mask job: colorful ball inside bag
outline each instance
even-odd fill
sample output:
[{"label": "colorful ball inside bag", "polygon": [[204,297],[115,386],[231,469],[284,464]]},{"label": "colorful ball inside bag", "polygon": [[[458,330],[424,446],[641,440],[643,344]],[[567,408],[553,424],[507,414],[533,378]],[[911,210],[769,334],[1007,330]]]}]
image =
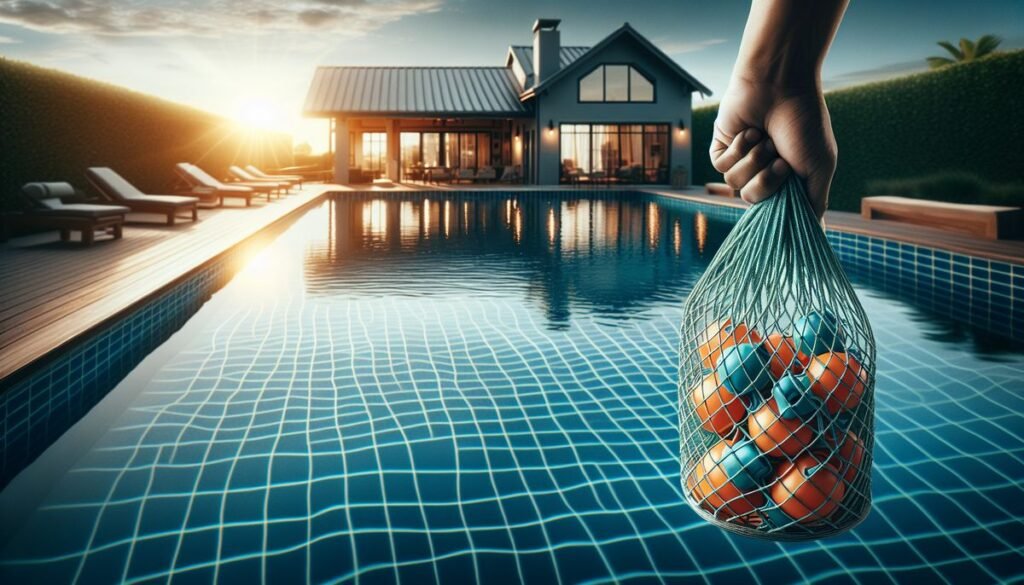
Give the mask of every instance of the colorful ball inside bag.
[{"label": "colorful ball inside bag", "polygon": [[701,419],[703,428],[720,436],[725,437],[732,435],[736,425],[741,423],[746,418],[747,410],[742,400],[724,387],[720,382],[716,373],[711,372],[692,390],[690,395],[696,415]]},{"label": "colorful ball inside bag", "polygon": [[[801,181],[793,177],[772,196],[748,209],[736,224],[685,301],[681,330],[679,403],[681,479],[688,504],[707,522],[742,535],[772,540],[809,540],[840,534],[863,521],[871,507],[871,474],[874,421],[875,341],[868,318],[808,202]],[[766,474],[749,472],[767,462],[772,470]]]},{"label": "colorful ball inside bag", "polygon": [[743,518],[745,523],[749,523],[748,516],[768,502],[761,488],[764,481],[772,472],[771,464],[746,440],[722,440],[711,447],[688,476],[686,483],[687,490],[702,508],[721,518]]},{"label": "colorful ball inside bag", "polygon": [[760,335],[755,331],[751,331],[743,322],[734,326],[731,319],[725,319],[709,324],[702,334],[698,347],[698,351],[701,355],[702,365],[705,369],[712,369],[716,367],[723,351],[728,348],[740,343],[760,343]]}]

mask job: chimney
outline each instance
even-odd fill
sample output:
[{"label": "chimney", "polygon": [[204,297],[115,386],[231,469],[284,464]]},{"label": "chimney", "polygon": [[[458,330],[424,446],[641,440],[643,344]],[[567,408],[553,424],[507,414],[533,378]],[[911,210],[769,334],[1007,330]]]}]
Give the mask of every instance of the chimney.
[{"label": "chimney", "polygon": [[557,29],[561,19],[538,19],[533,26],[534,39],[533,44],[533,53],[534,87],[559,71],[560,67],[560,33]]}]

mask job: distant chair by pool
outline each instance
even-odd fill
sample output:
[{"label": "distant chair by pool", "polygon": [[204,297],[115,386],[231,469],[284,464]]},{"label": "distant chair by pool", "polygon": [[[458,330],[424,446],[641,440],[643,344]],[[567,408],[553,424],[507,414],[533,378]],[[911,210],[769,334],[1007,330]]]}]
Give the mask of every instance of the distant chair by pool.
[{"label": "distant chair by pool", "polygon": [[268,174],[253,165],[247,165],[245,168],[251,175],[259,179],[271,181],[281,181],[290,183],[290,185],[297,185],[301,188],[304,178],[300,175],[288,175]]},{"label": "distant chair by pool", "polygon": [[231,165],[228,170],[230,174],[242,184],[249,186],[256,184],[268,185],[273,186],[280,196],[280,194],[288,191],[291,187],[291,183],[286,181],[271,180],[259,179],[244,169],[235,165]]},{"label": "distant chair by pool", "polygon": [[166,216],[167,225],[174,225],[177,216],[184,212],[191,216],[192,221],[198,221],[198,205],[199,201],[198,197],[167,195],[155,195],[145,194],[113,170],[106,167],[92,167],[86,170],[86,179],[92,185],[106,198],[115,203],[126,206],[135,212],[160,214]]},{"label": "distant chair by pool", "polygon": [[424,177],[426,183],[439,183],[451,181],[452,176],[449,169],[445,167],[426,167]]},{"label": "distant chair by pool", "polygon": [[462,182],[464,181],[472,183],[476,179],[476,174],[474,170],[469,168],[465,168],[461,169],[458,169],[457,173],[454,178],[452,182]]},{"label": "distant chair by pool", "polygon": [[267,185],[257,187],[238,184],[230,185],[223,183],[197,166],[190,163],[183,162],[175,165],[175,170],[181,179],[194,188],[207,189],[222,201],[226,198],[235,198],[244,199],[246,206],[250,206],[252,198],[258,193],[266,195],[269,200],[273,188]]},{"label": "distant chair by pool", "polygon": [[504,183],[510,183],[522,181],[518,171],[515,167],[510,165],[506,165],[503,170],[501,177],[500,176],[499,182]]},{"label": "distant chair by pool", "polygon": [[21,226],[59,230],[62,241],[69,241],[71,231],[81,231],[83,245],[92,245],[97,231],[110,232],[114,239],[121,239],[126,214],[132,210],[127,207],[119,205],[106,205],[75,203],[65,204],[62,199],[76,196],[76,192],[70,184],[63,182],[35,182],[24,185],[21,191],[30,206],[29,210],[17,215],[12,218]]},{"label": "distant chair by pool", "polygon": [[495,167],[490,166],[479,169],[473,179],[476,182],[494,182],[497,178],[497,173]]}]

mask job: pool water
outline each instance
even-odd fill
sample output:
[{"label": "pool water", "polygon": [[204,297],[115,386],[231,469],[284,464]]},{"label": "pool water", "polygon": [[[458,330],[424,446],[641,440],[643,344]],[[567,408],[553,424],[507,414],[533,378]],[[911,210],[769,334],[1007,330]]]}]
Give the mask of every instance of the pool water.
[{"label": "pool water", "polygon": [[0,581],[5,583],[200,582],[511,582],[554,583],[699,580],[706,581],[995,581],[1021,579],[1024,555],[1024,350],[1012,342],[929,313],[861,279],[854,280],[879,342],[873,511],[866,521],[845,535],[818,542],[781,544],[742,538],[703,523],[684,503],[679,481],[677,405],[678,330],[683,300],[732,226],[692,204],[637,193],[580,198],[571,194],[343,196],[309,212],[268,247],[55,445],[0,493],[6,517],[0,544]]}]

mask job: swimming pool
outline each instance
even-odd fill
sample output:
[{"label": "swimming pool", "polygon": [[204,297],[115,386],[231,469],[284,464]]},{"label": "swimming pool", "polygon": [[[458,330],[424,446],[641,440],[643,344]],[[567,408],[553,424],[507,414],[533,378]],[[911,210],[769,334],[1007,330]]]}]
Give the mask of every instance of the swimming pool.
[{"label": "swimming pool", "polygon": [[868,270],[854,270],[855,283],[876,332],[879,347],[873,513],[850,534],[814,543],[773,544],[731,535],[703,523],[683,502],[679,484],[676,380],[678,327],[683,299],[732,225],[721,213],[684,202],[638,194],[587,196],[542,194],[490,195],[343,195],[308,213],[258,255],[178,332],[0,494],[6,510],[19,509],[18,518],[5,520],[0,576],[3,582],[223,581],[496,582],[596,582],[696,578],[709,581],[900,580],[1018,579],[1024,555],[1024,401],[1021,394],[1024,354],[1017,343],[936,313],[876,282]]}]

